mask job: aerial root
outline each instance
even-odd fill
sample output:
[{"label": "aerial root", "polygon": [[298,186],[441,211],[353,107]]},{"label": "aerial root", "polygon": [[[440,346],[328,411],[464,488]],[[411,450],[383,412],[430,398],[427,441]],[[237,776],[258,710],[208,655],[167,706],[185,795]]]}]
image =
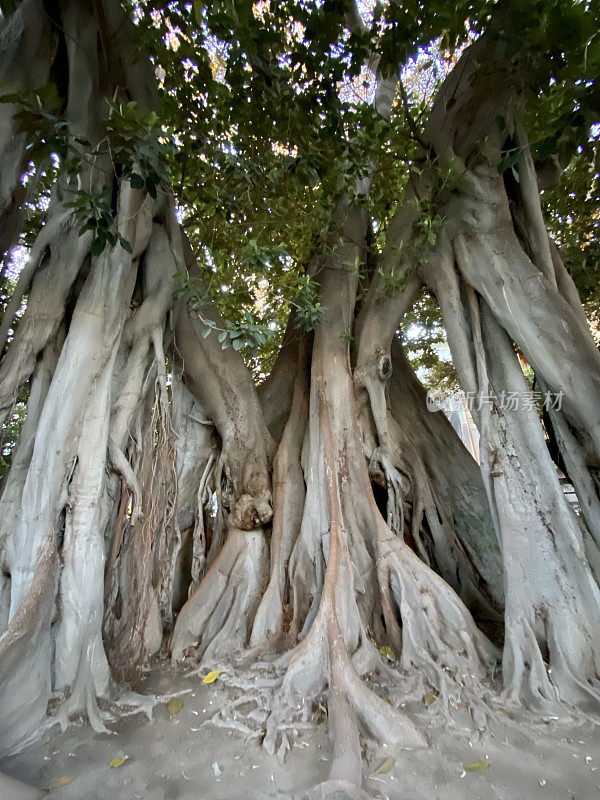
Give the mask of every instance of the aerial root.
[{"label": "aerial root", "polygon": [[211,450],[200,481],[197,496],[197,515],[192,537],[192,554],[191,577],[190,594],[199,585],[206,562],[206,533],[204,523],[204,509],[210,498],[210,487],[217,459],[217,454],[215,450]]},{"label": "aerial root", "polygon": [[115,472],[119,473],[131,495],[132,501],[132,510],[130,522],[133,526],[140,519],[142,511],[141,493],[138,481],[134,471],[124,453],[114,442],[109,439],[108,448],[108,457],[111,465]]},{"label": "aerial root", "polygon": [[253,618],[264,589],[268,572],[268,547],[263,529],[246,531],[230,527],[224,546],[202,581],[182,609],[178,617],[171,641],[172,660],[179,661],[191,650],[195,649],[198,656],[211,657],[226,656],[236,649],[245,646],[248,638],[248,628]]},{"label": "aerial root", "polygon": [[71,687],[68,698],[61,705],[54,721],[60,725],[62,732],[66,730],[70,723],[71,716],[85,714],[93,731],[97,733],[109,734],[111,731],[106,727],[104,716],[99,706],[93,679],[90,672],[88,676],[84,673],[91,671],[87,669],[80,669],[75,684]]}]

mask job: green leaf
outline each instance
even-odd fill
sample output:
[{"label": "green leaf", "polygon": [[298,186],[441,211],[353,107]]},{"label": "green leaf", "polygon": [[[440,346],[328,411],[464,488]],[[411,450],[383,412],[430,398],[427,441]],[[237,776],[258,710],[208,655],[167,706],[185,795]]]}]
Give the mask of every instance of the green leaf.
[{"label": "green leaf", "polygon": [[132,173],[129,179],[132,188],[137,190],[143,189],[145,184],[144,179],[140,174]]},{"label": "green leaf", "polygon": [[145,182],[146,187],[149,194],[153,199],[157,199],[157,191],[155,183],[148,177]]},{"label": "green leaf", "polygon": [[122,757],[116,757],[112,759],[109,765],[110,769],[115,769],[121,767],[129,757],[128,756],[124,756]]},{"label": "green leaf", "polygon": [[21,104],[23,98],[20,94],[16,93],[6,94],[0,96],[0,102],[2,103],[17,104]]},{"label": "green leaf", "polygon": [[521,157],[523,152],[521,148],[518,148],[508,153],[502,158],[497,167],[498,173],[502,174],[511,167],[517,164]]},{"label": "green leaf", "polygon": [[121,245],[129,254],[133,254],[133,250],[132,246],[128,240],[127,240],[119,234],[119,240]]},{"label": "green leaf", "polygon": [[96,237],[92,242],[90,248],[92,255],[100,255],[104,251],[106,244],[106,238]]},{"label": "green leaf", "polygon": [[539,145],[537,149],[537,156],[540,160],[544,160],[548,158],[556,149],[557,141],[554,136],[549,136],[544,139]]},{"label": "green leaf", "polygon": [[194,0],[193,4],[193,8],[195,19],[198,25],[200,25],[202,21],[202,11],[204,7],[204,3],[200,2],[200,0]]}]

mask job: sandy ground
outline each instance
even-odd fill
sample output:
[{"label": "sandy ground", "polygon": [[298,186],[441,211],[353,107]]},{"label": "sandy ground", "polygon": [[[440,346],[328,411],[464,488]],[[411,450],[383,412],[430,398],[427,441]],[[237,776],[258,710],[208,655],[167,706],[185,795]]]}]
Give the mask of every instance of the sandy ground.
[{"label": "sandy ground", "polygon": [[[299,734],[283,765],[255,742],[245,742],[241,736],[205,723],[232,694],[220,679],[206,687],[196,678],[187,678],[164,666],[149,677],[148,686],[157,693],[185,691],[182,710],[172,717],[163,703],[155,709],[153,723],[141,715],[120,719],[113,735],[96,735],[86,726],[73,726],[63,734],[57,729],[26,750],[0,762],[0,771],[43,790],[51,800],[268,800],[301,797],[303,792],[327,777],[330,753],[325,724]],[[425,732],[431,745],[426,751],[395,751],[371,744],[365,754],[364,787],[376,798],[392,800],[600,800],[600,727],[588,721],[575,726],[550,720],[534,724],[497,719],[477,742],[459,730],[447,731],[433,707],[416,704],[406,709]],[[464,765],[486,759],[489,765],[485,772],[465,772]],[[386,774],[372,775],[390,757],[394,766]],[[0,800],[13,800],[9,791],[0,789]],[[127,758],[116,768],[109,766],[114,758]]]}]

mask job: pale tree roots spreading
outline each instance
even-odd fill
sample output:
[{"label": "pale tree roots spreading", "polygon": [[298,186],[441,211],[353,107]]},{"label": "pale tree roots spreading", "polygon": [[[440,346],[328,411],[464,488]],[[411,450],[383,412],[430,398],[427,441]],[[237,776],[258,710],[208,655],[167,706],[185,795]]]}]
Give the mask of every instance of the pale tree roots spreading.
[{"label": "pale tree roots spreading", "polygon": [[[343,266],[352,253],[354,234],[363,219],[343,200],[336,211],[340,227],[347,231],[348,241],[331,261],[324,261],[320,274],[322,303],[327,312],[312,341],[304,336],[300,342],[292,404],[273,467],[275,513],[272,524],[270,577],[264,532],[243,533],[234,513],[223,550],[178,616],[170,643],[174,660],[194,652],[206,664],[224,663],[233,646],[247,643],[272,671],[258,692],[268,698],[264,746],[283,755],[288,747],[290,732],[310,720],[313,701],[327,693],[334,756],[330,779],[314,796],[324,796],[348,783],[358,789],[361,772],[360,731],[399,748],[426,746],[426,741],[406,716],[382,699],[361,677],[377,674],[388,681],[398,674],[385,665],[379,647],[398,654],[398,669],[420,676],[411,696],[422,697],[430,687],[442,697],[440,708],[459,701],[463,693],[481,693],[481,684],[496,663],[498,653],[478,629],[462,600],[381,518],[373,496],[355,404],[354,388],[347,348],[341,333],[355,301],[356,281]],[[451,525],[438,544],[438,558],[453,561],[456,574],[459,553],[467,571],[475,573],[464,547],[450,536]],[[252,735],[257,712],[253,708],[245,722],[238,703],[233,716],[221,712],[219,720]],[[490,610],[493,601],[466,580],[465,585]],[[427,502],[434,503],[430,478],[422,477],[428,488]],[[410,531],[410,514],[406,512],[406,526]],[[421,536],[422,513],[416,528]]]},{"label": "pale tree roots spreading", "polygon": [[[144,703],[121,686],[136,686],[151,656],[167,640],[174,661],[191,660],[199,671],[221,665],[244,694],[213,720],[263,741],[269,751],[285,755],[294,732],[310,725],[315,703],[326,706],[333,751],[330,776],[310,797],[364,797],[361,787],[361,736],[401,748],[427,747],[427,740],[402,709],[407,701],[438,697],[432,712],[452,726],[452,708],[469,704],[474,728],[483,729],[502,673],[507,700],[545,709],[567,704],[592,709],[599,700],[600,644],[600,502],[588,455],[600,456],[600,364],[576,291],[543,227],[534,167],[520,122],[518,91],[507,82],[492,98],[477,71],[502,45],[483,36],[464,53],[434,105],[424,138],[441,167],[454,165],[453,192],[435,198],[442,223],[435,248],[424,258],[413,243],[418,207],[410,195],[390,225],[386,251],[367,255],[368,213],[341,191],[332,213],[326,244],[309,262],[324,315],[312,334],[290,324],[272,374],[257,390],[239,354],[205,334],[204,316],[226,327],[213,307],[191,310],[183,300],[173,301],[174,274],[185,270],[201,281],[193,253],[175,218],[173,197],[163,188],[156,199],[124,182],[119,187],[115,228],[131,245],[131,253],[119,244],[91,256],[89,233],[81,237],[60,185],[0,332],[6,351],[0,364],[0,417],[5,418],[23,385],[29,385],[28,413],[0,497],[0,751],[11,752],[31,739],[53,708],[52,723],[82,716],[102,732],[119,702]],[[473,412],[482,439],[478,466],[441,413],[432,413],[395,332],[424,285],[438,299],[462,387],[480,398],[526,391],[514,343],[533,365],[539,385],[564,394],[563,408],[550,410],[553,434],[577,491],[585,520],[576,518],[563,495],[536,410],[483,402]],[[67,117],[74,130],[93,142],[102,113],[94,62],[79,55],[108,47],[97,59],[115,64],[127,54],[126,30],[118,3],[104,0],[102,22],[64,0],[60,25],[70,42]],[[34,0],[24,0],[4,34],[19,42],[25,59],[40,36],[48,62],[37,76],[19,70],[18,48],[7,48],[3,75],[20,74],[23,86],[42,83],[54,56],[57,32],[45,33]],[[0,212],[14,228],[20,215],[18,177],[2,169]],[[497,165],[509,136],[525,150],[518,184],[498,175]],[[123,96],[150,104],[153,77],[137,67]],[[0,164],[15,157],[10,106],[0,134]],[[390,84],[383,80],[375,102],[383,115],[391,104]],[[384,289],[391,270],[405,272],[404,287],[393,294]],[[433,200],[434,181],[424,178],[412,190]],[[369,285],[359,295],[356,262],[365,263]],[[8,332],[24,295],[27,309],[13,335]],[[499,103],[507,120],[505,135],[494,127]],[[103,177],[92,169],[85,177],[102,188]],[[370,176],[360,182],[357,195],[369,193]],[[81,119],[82,98],[91,111]]]}]

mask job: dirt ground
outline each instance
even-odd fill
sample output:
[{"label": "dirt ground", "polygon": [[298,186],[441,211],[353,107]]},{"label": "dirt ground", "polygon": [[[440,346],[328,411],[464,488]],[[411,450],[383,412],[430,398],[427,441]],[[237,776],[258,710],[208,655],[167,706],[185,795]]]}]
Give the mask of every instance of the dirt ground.
[{"label": "dirt ground", "polygon": [[[113,725],[114,735],[96,734],[87,726],[73,726],[62,734],[57,727],[27,749],[0,762],[0,771],[39,788],[52,800],[279,800],[302,797],[302,793],[327,777],[330,755],[325,723],[299,733],[283,764],[254,741],[246,742],[241,735],[215,726],[209,720],[233,694],[222,679],[205,686],[198,677],[185,677],[164,664],[148,678],[148,688],[159,694],[182,692],[183,708],[172,716],[163,702],[156,707],[152,723],[143,715],[127,717]],[[545,721],[495,719],[480,738],[467,729],[468,711],[457,729],[449,731],[433,706],[415,703],[405,709],[426,734],[431,746],[425,750],[403,751],[372,745],[365,747],[364,787],[376,798],[392,800],[600,800],[600,727],[589,720],[576,725],[549,718]],[[482,771],[466,771],[476,762],[487,762]],[[13,800],[9,791],[0,789],[0,800]],[[126,759],[118,766],[110,766],[114,759]],[[382,765],[390,771],[374,774]]]}]

